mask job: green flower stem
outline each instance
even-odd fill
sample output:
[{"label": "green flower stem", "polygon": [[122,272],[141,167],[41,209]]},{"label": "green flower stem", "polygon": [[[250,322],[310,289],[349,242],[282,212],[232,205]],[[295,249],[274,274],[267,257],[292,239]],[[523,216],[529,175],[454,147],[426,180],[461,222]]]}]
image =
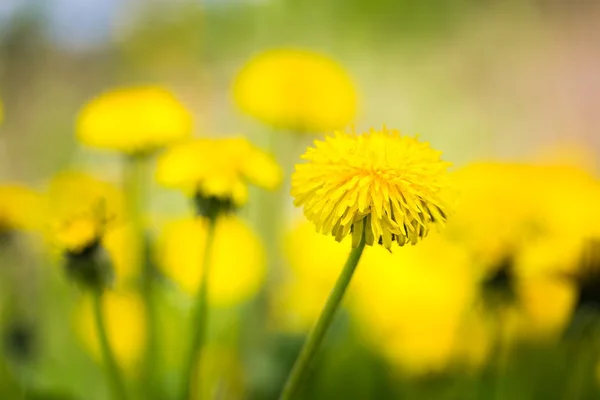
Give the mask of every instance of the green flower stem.
[{"label": "green flower stem", "polygon": [[150,250],[143,218],[143,214],[146,209],[147,185],[147,176],[148,157],[144,155],[139,155],[126,158],[124,181],[128,210],[136,237],[139,241],[138,256],[139,263],[138,268],[141,272],[141,284],[140,291],[146,308],[147,328],[147,338],[142,375],[143,388],[146,399],[163,398],[158,368],[160,364],[159,355],[158,323],[154,279],[155,275],[150,257]]},{"label": "green flower stem", "polygon": [[99,290],[93,292],[93,311],[98,338],[100,343],[100,347],[107,376],[112,390],[114,400],[124,400],[128,397],[125,385],[121,375],[113,352],[112,351],[108,338],[102,308],[102,292]]},{"label": "green flower stem", "polygon": [[199,370],[202,348],[206,339],[208,322],[208,313],[209,309],[208,304],[209,267],[212,254],[216,223],[217,217],[208,219],[208,229],[206,237],[203,260],[201,286],[196,296],[192,317],[191,338],[191,342],[187,354],[187,359],[184,365],[183,374],[181,396],[180,400],[190,400],[192,391],[192,383],[196,383],[198,393],[200,393],[198,388]]},{"label": "green flower stem", "polygon": [[344,267],[333,289],[330,294],[318,320],[316,324],[310,333],[297,359],[287,380],[279,400],[288,400],[292,398],[299,388],[302,381],[307,372],[311,362],[319,347],[331,323],[347,289],[363,252],[365,245],[365,239],[364,234],[358,246],[358,247],[352,250],[349,255]]}]

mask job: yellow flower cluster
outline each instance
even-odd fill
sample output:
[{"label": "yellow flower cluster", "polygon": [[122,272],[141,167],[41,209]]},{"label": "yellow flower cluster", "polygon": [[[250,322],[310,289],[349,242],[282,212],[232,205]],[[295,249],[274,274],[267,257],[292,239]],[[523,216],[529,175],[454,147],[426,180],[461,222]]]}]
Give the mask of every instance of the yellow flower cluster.
[{"label": "yellow flower cluster", "polygon": [[357,110],[357,93],[351,78],[341,65],[326,56],[306,50],[288,49],[273,49],[259,54],[250,60],[240,72],[234,83],[233,92],[236,103],[242,111],[271,126],[301,133],[308,132],[324,132],[343,128],[354,120]]},{"label": "yellow flower cluster", "polygon": [[[465,366],[482,366],[498,346],[507,349],[517,341],[554,340],[570,321],[589,272],[581,261],[591,241],[600,239],[600,182],[585,171],[571,167],[497,163],[478,163],[462,168],[450,175],[458,196],[458,202],[445,229],[418,246],[391,253],[378,246],[366,248],[346,305],[370,344],[405,372],[424,373],[441,370],[455,363]],[[332,239],[313,231],[306,222],[291,231],[286,247],[290,268],[289,279],[279,293],[274,311],[277,322],[285,329],[306,330],[316,318],[347,254]]]},{"label": "yellow flower cluster", "polygon": [[189,194],[208,198],[229,199],[237,206],[241,206],[247,201],[248,193],[247,183],[267,189],[273,189],[279,185],[282,179],[282,171],[272,157],[254,146],[247,139],[240,137],[221,139],[198,139],[177,145],[172,147],[159,158],[156,176],[157,181],[164,186],[183,190]]},{"label": "yellow flower cluster", "polygon": [[401,246],[408,243],[415,244],[427,235],[434,223],[445,223],[448,204],[448,180],[446,170],[450,164],[440,159],[441,152],[432,149],[427,142],[420,142],[414,138],[401,135],[398,131],[384,129],[378,131],[372,130],[362,134],[337,132],[323,141],[315,141],[315,147],[309,148],[302,157],[307,163],[297,165],[292,180],[292,194],[295,199],[295,205],[303,206],[305,217],[316,225],[318,231],[332,235],[339,241],[351,232],[353,247],[357,246],[364,232],[367,245],[378,243],[389,249],[395,241]]},{"label": "yellow flower cluster", "polygon": [[81,142],[93,147],[118,151],[128,154],[140,154],[149,153],[186,138],[192,134],[192,118],[188,110],[177,100],[173,94],[163,88],[154,86],[135,87],[114,89],[103,93],[91,101],[81,110],[77,122],[77,135]]}]

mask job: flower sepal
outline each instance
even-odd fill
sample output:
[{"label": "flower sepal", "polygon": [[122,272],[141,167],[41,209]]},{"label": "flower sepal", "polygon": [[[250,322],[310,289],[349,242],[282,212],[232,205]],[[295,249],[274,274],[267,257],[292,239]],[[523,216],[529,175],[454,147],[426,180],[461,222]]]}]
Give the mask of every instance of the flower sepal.
[{"label": "flower sepal", "polygon": [[64,256],[65,260],[64,266],[67,276],[75,282],[87,289],[100,292],[107,288],[112,286],[114,281],[114,271],[108,254],[101,245],[99,241],[95,241],[77,252],[67,251]]}]

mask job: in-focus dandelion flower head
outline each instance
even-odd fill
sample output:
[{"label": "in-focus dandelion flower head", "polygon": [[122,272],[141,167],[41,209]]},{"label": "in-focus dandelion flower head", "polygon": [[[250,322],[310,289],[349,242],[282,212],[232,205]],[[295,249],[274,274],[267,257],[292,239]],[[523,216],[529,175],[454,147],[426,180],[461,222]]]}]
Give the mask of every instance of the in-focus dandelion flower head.
[{"label": "in-focus dandelion flower head", "polygon": [[149,153],[186,138],[192,134],[192,118],[190,113],[178,99],[170,92],[164,88],[152,86],[135,87],[121,88],[107,91],[92,100],[84,106],[79,115],[77,122],[77,135],[80,141],[89,146],[122,152],[128,154],[140,154]]},{"label": "in-focus dandelion flower head", "polygon": [[199,208],[209,208],[212,203],[228,204],[232,207],[242,206],[246,202],[248,195],[247,184],[253,184],[264,189],[273,189],[279,185],[282,179],[282,172],[273,157],[254,146],[247,140],[241,137],[220,139],[197,139],[172,147],[159,158],[156,176],[158,182],[164,186],[180,189],[196,198]]},{"label": "in-focus dandelion flower head", "polygon": [[343,128],[354,120],[357,110],[357,93],[351,78],[341,65],[324,55],[306,50],[292,49],[273,49],[259,54],[250,60],[241,71],[234,83],[233,92],[236,103],[242,111],[271,126],[298,132],[323,132]]},{"label": "in-focus dandelion flower head", "polygon": [[377,242],[389,250],[395,240],[401,246],[407,243],[414,244],[427,235],[433,224],[445,222],[448,211],[449,182],[447,175],[448,163],[440,159],[441,153],[415,138],[401,135],[398,131],[385,129],[374,130],[361,134],[337,132],[323,140],[317,140],[314,147],[310,147],[302,157],[307,163],[297,165],[292,180],[292,192],[297,206],[303,206],[305,217],[316,225],[318,231],[333,235],[338,242],[351,233],[353,247],[357,246],[364,232],[366,242],[369,246]]}]

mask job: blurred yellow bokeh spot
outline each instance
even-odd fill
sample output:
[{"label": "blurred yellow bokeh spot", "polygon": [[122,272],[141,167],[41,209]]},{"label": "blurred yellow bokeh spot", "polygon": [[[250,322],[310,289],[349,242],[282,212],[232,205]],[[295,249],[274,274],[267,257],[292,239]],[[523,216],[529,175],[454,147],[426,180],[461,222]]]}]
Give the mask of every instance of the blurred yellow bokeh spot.
[{"label": "blurred yellow bokeh spot", "polygon": [[40,229],[43,225],[43,196],[24,186],[13,184],[0,185],[0,234],[7,231],[18,230],[23,230],[27,231]]},{"label": "blurred yellow bokeh spot", "polygon": [[83,107],[77,119],[77,137],[85,144],[93,147],[118,151],[130,154],[136,154],[152,152],[190,136],[192,132],[192,116],[179,100],[172,93],[165,89],[157,86],[140,86],[113,89],[105,92],[92,100]]},{"label": "blurred yellow bokeh spot", "polygon": [[244,112],[270,126],[300,133],[313,132],[325,132],[343,128],[352,122],[356,116],[358,105],[358,96],[352,79],[342,66],[325,55],[306,50],[281,48],[265,51],[252,58],[240,71],[233,84],[233,96],[238,107]]},{"label": "blurred yellow bokeh spot", "polygon": [[[146,335],[146,321],[143,303],[135,293],[123,292],[105,291],[102,300],[103,315],[106,326],[107,337],[119,365],[132,374],[141,359],[145,345]],[[92,298],[86,297],[84,301],[80,302],[75,310],[74,319],[76,329],[85,347],[98,363],[103,361],[93,312]]]},{"label": "blurred yellow bokeh spot", "polygon": [[[231,306],[247,300],[257,293],[265,277],[265,253],[259,238],[244,221],[232,214],[218,217],[208,271],[210,275],[208,291],[210,303],[216,306]],[[158,240],[158,251],[159,265],[163,272],[188,294],[193,295],[197,292],[203,277],[203,261],[208,224],[208,220],[201,218],[186,218],[171,222],[165,226]]]}]

